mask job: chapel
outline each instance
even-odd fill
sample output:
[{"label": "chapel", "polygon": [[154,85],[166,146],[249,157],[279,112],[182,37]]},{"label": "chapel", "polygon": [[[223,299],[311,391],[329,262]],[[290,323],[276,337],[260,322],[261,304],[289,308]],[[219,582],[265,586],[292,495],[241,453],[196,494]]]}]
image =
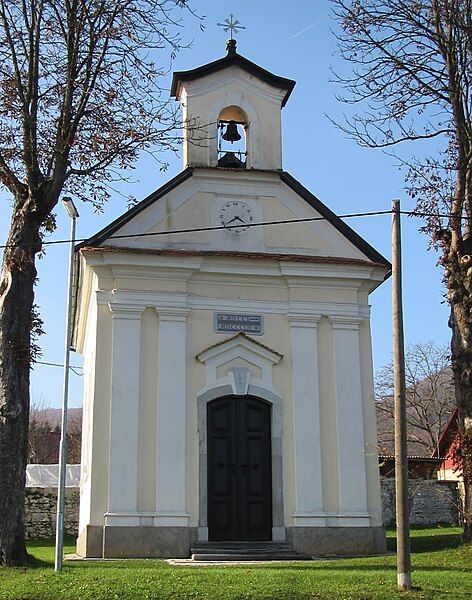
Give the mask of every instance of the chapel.
[{"label": "chapel", "polygon": [[239,54],[232,38],[223,58],[193,69],[174,73],[171,94],[182,106],[184,130],[182,171],[104,229],[76,247],[78,262],[73,348],[84,356],[83,438],[77,554],[83,557],[184,557],[222,547],[265,543],[310,556],[368,554],[386,551],[381,512],[373,386],[369,295],[390,275],[390,263],[282,167],[281,113],[296,83],[268,71]]}]

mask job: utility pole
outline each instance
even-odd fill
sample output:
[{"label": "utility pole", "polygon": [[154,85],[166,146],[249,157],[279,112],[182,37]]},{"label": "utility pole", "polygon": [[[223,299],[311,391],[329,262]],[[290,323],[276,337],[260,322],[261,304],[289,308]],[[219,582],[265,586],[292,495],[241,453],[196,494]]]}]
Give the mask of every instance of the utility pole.
[{"label": "utility pole", "polygon": [[404,346],[402,293],[402,280],[400,200],[392,200],[392,296],[394,363],[394,406],[395,428],[395,467],[396,489],[396,521],[397,543],[397,583],[399,592],[411,589],[411,578],[409,516],[407,441],[406,397]]}]

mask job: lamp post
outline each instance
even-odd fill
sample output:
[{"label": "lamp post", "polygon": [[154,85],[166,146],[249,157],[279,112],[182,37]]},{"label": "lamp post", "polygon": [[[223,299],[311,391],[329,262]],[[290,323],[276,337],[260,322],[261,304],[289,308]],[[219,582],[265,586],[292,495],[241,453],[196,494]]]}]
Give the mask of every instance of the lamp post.
[{"label": "lamp post", "polygon": [[65,197],[62,202],[67,213],[71,220],[70,230],[69,251],[68,290],[66,309],[66,327],[64,361],[63,388],[63,394],[61,428],[61,435],[59,459],[58,493],[57,502],[56,533],[55,558],[55,572],[62,571],[63,551],[64,516],[66,481],[67,451],[67,414],[69,379],[69,365],[72,327],[71,303],[73,288],[74,252],[76,220],[79,215],[74,203],[70,197]]}]

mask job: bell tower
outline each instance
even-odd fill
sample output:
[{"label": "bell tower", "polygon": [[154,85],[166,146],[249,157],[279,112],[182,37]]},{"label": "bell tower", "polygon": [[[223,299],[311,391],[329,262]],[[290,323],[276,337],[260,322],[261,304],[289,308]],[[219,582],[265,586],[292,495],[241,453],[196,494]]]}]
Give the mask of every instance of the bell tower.
[{"label": "bell tower", "polygon": [[280,170],[282,166],[281,131],[281,110],[287,101],[294,86],[294,81],[273,74],[237,53],[236,40],[230,39],[227,43],[227,53],[225,57],[192,70],[174,72],[171,94],[182,104],[184,128],[183,143],[183,167],[214,167],[240,169]]}]

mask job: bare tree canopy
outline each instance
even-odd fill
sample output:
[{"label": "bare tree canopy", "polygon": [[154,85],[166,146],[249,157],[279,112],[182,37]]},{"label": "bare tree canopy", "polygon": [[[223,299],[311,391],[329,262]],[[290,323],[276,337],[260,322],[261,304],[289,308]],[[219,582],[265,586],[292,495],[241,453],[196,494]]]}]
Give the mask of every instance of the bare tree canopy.
[{"label": "bare tree canopy", "polygon": [[[409,345],[405,353],[406,396],[408,427],[408,455],[431,456],[437,451],[440,435],[449,421],[456,407],[449,349],[437,347],[433,341]],[[393,387],[393,361],[376,372],[375,383],[376,405],[379,429],[379,451],[385,454],[392,454],[394,445],[394,410]]]},{"label": "bare tree canopy", "polygon": [[444,135],[457,136],[455,114],[469,122],[471,105],[471,67],[470,63],[471,43],[471,0],[333,0],[335,13],[343,26],[338,37],[341,56],[355,66],[346,76],[337,74],[337,80],[348,92],[338,98],[344,102],[360,105],[362,112],[346,122],[343,130],[365,146],[374,147],[389,146],[405,140],[430,138]]},{"label": "bare tree canopy", "polygon": [[439,154],[428,159],[411,161],[408,176],[408,192],[417,200],[417,209],[428,213],[423,230],[429,234],[433,245],[441,252],[440,262],[443,266],[447,295],[451,310],[449,324],[452,330],[451,349],[452,365],[461,439],[459,448],[465,487],[464,541],[472,540],[472,239],[472,0],[331,0],[341,27],[338,37],[340,52],[351,68],[348,75],[338,74],[338,81],[347,92],[342,100],[354,105],[357,113],[337,126],[364,146],[383,148],[407,141],[437,138],[443,149]]},{"label": "bare tree canopy", "polygon": [[[36,398],[32,397],[30,404],[28,446],[28,464],[57,464],[59,460],[61,429],[61,409],[49,407],[43,397]],[[81,454],[82,422],[82,408],[73,408],[68,410],[67,435],[67,464],[80,464]]]},{"label": "bare tree canopy", "polygon": [[131,167],[139,152],[145,150],[155,155],[160,150],[173,148],[178,137],[174,110],[161,95],[160,76],[167,72],[173,57],[182,45],[180,31],[179,10],[189,10],[186,0],[31,0],[0,0],[0,183],[12,196],[12,216],[0,279],[0,565],[21,564],[28,560],[24,540],[24,490],[27,450],[30,362],[36,349],[30,336],[42,328],[34,308],[35,259],[41,248],[42,231],[55,229],[53,212],[61,193],[65,191],[100,208],[109,195],[107,185]]},{"label": "bare tree canopy", "polygon": [[184,6],[187,2],[180,0],[125,0],[83,2],[75,0],[35,0],[27,3],[14,0],[0,0],[0,86],[1,92],[0,119],[0,180],[15,197],[30,189],[39,188],[53,202],[61,189],[73,193],[83,200],[101,202],[108,193],[105,183],[114,177],[121,177],[123,168],[129,167],[144,147],[154,152],[173,147],[176,138],[174,109],[159,84],[160,78],[169,68],[170,58],[182,44],[174,15],[176,5]]}]

